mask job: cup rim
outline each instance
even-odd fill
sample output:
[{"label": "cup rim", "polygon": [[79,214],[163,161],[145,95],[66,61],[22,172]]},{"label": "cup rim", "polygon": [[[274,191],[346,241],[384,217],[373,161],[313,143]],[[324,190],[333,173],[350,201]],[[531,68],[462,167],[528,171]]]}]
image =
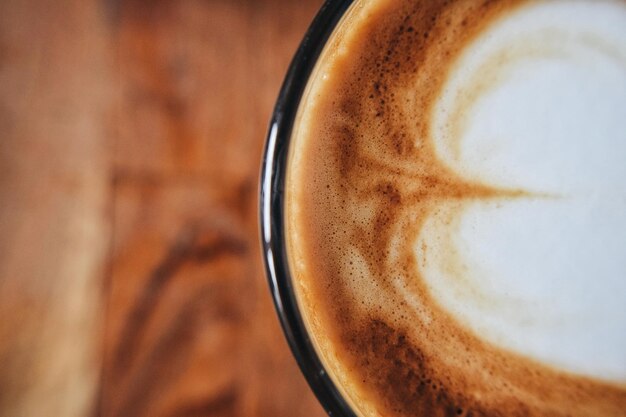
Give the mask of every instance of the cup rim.
[{"label": "cup rim", "polygon": [[286,339],[303,375],[326,412],[331,416],[357,417],[355,413],[344,398],[328,374],[310,338],[299,310],[295,295],[285,247],[284,197],[286,165],[293,126],[299,104],[313,69],[330,36],[346,11],[355,0],[326,0],[310,25],[289,67],[278,96],[271,119],[264,149],[260,179],[260,228],[264,265],[274,304]]}]

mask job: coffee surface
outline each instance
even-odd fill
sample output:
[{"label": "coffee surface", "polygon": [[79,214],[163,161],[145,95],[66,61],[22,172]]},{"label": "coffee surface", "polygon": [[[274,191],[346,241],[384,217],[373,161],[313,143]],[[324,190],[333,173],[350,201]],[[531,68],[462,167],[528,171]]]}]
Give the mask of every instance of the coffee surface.
[{"label": "coffee surface", "polygon": [[286,190],[287,248],[299,305],[308,328],[327,369],[358,413],[365,416],[426,416],[451,415],[624,416],[626,407],[626,246],[626,1],[415,1],[356,1],[339,25],[320,58],[299,109],[290,150]]}]

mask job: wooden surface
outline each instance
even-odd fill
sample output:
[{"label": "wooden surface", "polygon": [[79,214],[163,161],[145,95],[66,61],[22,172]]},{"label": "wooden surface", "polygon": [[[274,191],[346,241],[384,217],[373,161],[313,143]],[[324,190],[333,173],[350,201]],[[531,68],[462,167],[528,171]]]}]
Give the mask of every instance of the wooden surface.
[{"label": "wooden surface", "polygon": [[[0,290],[0,416],[45,415],[123,417],[266,416],[271,417],[324,416],[296,366],[279,327],[262,267],[257,220],[257,189],[261,153],[270,113],[289,61],[321,1],[259,0],[159,0],[53,1],[38,0],[28,5],[8,2],[0,6],[0,124],[4,137],[0,149],[0,197],[1,267]],[[57,369],[50,378],[34,373],[33,369]],[[83,265],[83,269],[57,270],[50,266]],[[54,353],[62,352],[64,362],[53,368]],[[43,290],[33,297],[24,283]],[[10,204],[16,193],[28,196]],[[45,244],[32,246],[43,233]],[[33,318],[21,311],[35,311]]]},{"label": "wooden surface", "polygon": [[0,1],[0,417],[60,416],[79,417],[91,406],[99,379],[104,268],[111,227],[106,211],[109,204],[108,186],[110,173],[105,123],[101,116],[110,105],[109,38],[97,7],[90,1],[56,4],[50,0]]},{"label": "wooden surface", "polygon": [[106,417],[139,416],[318,416],[322,414],[287,349],[272,306],[261,264],[257,219],[257,190],[261,153],[271,109],[291,57],[320,1],[296,2],[285,0],[251,1],[129,1],[119,4],[114,12],[119,80],[113,117],[113,249],[107,320],[101,415]]}]

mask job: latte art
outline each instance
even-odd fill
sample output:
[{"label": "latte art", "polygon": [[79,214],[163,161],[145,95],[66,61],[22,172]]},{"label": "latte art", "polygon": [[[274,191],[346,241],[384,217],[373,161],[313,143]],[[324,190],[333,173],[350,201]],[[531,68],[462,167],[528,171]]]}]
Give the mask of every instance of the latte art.
[{"label": "latte art", "polygon": [[619,416],[626,410],[626,94],[626,1],[603,1],[413,1],[359,1],[350,10],[323,53],[301,103],[291,145],[287,183],[287,223],[288,251],[300,308],[324,363],[356,410],[364,416],[466,415]]},{"label": "latte art", "polygon": [[483,338],[520,353],[575,372],[626,382],[626,278],[626,147],[626,8],[610,3],[555,3],[530,5],[498,21],[468,45],[446,79],[444,92],[434,107],[433,138],[438,159],[462,178],[503,189],[521,189],[528,192],[527,197],[505,202],[498,199],[465,202],[460,212],[429,217],[418,238],[416,258],[424,262],[419,274],[429,284],[431,294],[449,312]]}]

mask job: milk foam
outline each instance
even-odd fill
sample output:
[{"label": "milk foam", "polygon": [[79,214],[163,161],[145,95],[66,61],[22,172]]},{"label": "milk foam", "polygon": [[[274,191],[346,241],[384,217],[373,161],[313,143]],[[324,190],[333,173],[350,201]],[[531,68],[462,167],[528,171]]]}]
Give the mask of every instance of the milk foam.
[{"label": "milk foam", "polygon": [[520,197],[457,201],[444,204],[428,218],[414,245],[421,273],[433,297],[461,323],[494,344],[567,371],[626,383],[626,154],[626,8],[623,3],[560,1],[545,3],[533,3],[511,13],[487,29],[464,51],[449,75],[445,88],[432,114],[433,130],[438,157],[462,178],[504,190],[520,190],[526,193]]},{"label": "milk foam", "polygon": [[360,416],[466,415],[621,416],[626,408],[625,280],[626,264],[626,123],[626,2],[571,1],[481,0],[365,0],[357,1],[327,45],[310,80],[298,112],[291,144],[285,191],[288,253],[299,305],[309,333],[330,375]]}]

